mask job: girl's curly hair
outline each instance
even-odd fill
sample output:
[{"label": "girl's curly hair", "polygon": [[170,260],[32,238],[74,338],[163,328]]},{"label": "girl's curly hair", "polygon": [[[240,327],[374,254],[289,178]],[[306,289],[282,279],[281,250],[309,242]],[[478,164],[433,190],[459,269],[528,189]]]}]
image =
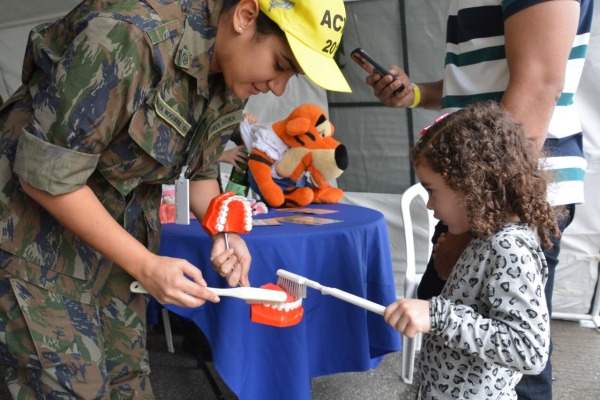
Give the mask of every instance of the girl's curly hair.
[{"label": "girl's curly hair", "polygon": [[495,102],[483,102],[475,104],[451,114],[428,128],[411,152],[411,159],[415,165],[424,164],[440,175],[449,187],[460,194],[469,216],[472,233],[476,236],[487,236],[501,229],[512,215],[517,215],[521,222],[538,231],[542,246],[551,248],[550,235],[557,238],[560,234],[556,220],[560,211],[552,207],[547,201],[548,173],[541,168],[539,158],[541,154],[533,140],[527,138],[521,125],[514,121],[507,111]]}]

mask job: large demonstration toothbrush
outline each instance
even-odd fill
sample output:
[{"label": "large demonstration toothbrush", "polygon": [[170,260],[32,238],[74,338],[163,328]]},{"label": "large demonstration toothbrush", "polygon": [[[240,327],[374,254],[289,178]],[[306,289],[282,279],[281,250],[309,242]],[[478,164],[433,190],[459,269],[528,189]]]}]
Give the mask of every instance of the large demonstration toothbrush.
[{"label": "large demonstration toothbrush", "polygon": [[[218,288],[206,287],[204,288],[220,296],[233,297],[245,300],[249,304],[253,304],[257,303],[261,304],[278,305],[285,303],[287,299],[287,294],[282,291],[267,289],[250,287]],[[134,293],[148,293],[139,282],[135,281],[130,286],[130,291]]]},{"label": "large demonstration toothbrush", "polygon": [[336,288],[326,287],[317,282],[279,268],[276,273],[279,276],[277,285],[283,288],[288,293],[296,298],[306,298],[306,286],[310,287],[319,291],[323,294],[332,296],[367,310],[383,316],[386,307]]}]

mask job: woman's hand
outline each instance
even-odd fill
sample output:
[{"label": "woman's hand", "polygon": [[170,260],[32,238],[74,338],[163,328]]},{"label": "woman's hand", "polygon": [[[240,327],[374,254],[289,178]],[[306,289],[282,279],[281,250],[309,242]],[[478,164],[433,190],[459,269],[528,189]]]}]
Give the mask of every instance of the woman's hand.
[{"label": "woman's hand", "polygon": [[186,307],[194,308],[202,305],[207,301],[218,302],[219,298],[216,294],[206,289],[207,283],[203,278],[200,270],[195,266],[183,259],[152,255],[141,269],[141,275],[136,277],[146,290],[150,294],[161,304],[171,304]]},{"label": "woman's hand", "polygon": [[225,238],[223,233],[219,233],[213,237],[213,247],[211,251],[211,260],[214,270],[221,276],[226,279],[229,286],[234,287],[239,284],[243,286],[250,286],[248,275],[251,261],[251,256],[244,240],[237,233],[228,233],[228,240],[230,248],[226,248]]},{"label": "woman's hand", "polygon": [[429,301],[416,299],[405,298],[396,301],[388,306],[384,313],[384,320],[396,330],[402,334],[410,338],[414,338],[417,333],[427,333],[431,330],[431,325],[429,313]]}]

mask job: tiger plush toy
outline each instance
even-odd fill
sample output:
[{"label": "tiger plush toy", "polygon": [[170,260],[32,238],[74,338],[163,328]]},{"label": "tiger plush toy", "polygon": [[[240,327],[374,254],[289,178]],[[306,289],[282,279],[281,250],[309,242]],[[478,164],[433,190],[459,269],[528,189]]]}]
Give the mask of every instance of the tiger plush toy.
[{"label": "tiger plush toy", "polygon": [[[329,181],[340,176],[348,164],[348,156],[345,146],[333,138],[334,127],[320,107],[313,104],[302,104],[291,112],[286,119],[274,123],[261,129],[254,130],[251,134],[251,146],[248,145],[248,134],[241,130],[250,151],[248,165],[252,178],[256,184],[255,189],[263,201],[272,207],[301,207],[311,203],[337,203],[343,198],[343,190],[329,185]],[[298,184],[305,177],[308,184]]]}]

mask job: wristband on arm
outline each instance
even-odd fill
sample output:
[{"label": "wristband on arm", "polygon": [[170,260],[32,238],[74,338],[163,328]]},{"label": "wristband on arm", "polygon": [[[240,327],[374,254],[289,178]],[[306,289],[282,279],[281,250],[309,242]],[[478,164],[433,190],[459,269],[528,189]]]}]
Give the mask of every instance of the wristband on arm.
[{"label": "wristband on arm", "polygon": [[414,99],[412,104],[408,107],[411,108],[411,109],[416,107],[420,104],[421,100],[421,93],[420,89],[417,84],[412,83],[412,87],[414,95]]}]

